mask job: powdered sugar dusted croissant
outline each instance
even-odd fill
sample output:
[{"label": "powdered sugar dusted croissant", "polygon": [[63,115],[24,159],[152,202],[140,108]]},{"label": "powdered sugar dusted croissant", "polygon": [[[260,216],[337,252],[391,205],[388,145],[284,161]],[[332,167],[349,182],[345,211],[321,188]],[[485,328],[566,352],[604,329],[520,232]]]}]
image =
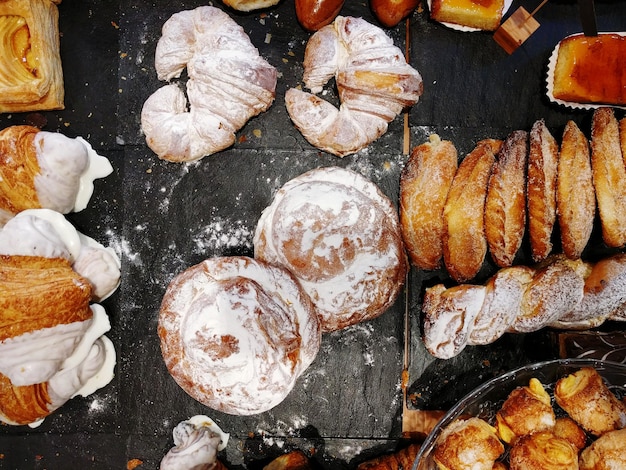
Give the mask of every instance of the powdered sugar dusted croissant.
[{"label": "powdered sugar dusted croissant", "polygon": [[47,209],[30,209],[22,212],[8,222],[0,231],[0,254],[10,255],[39,256],[50,258],[62,258],[68,261],[76,272],[91,283],[93,300],[100,301],[111,295],[119,285],[121,264],[118,256],[111,248],[105,247],[91,238],[77,231],[69,221],[60,213]]},{"label": "powdered sugar dusted croissant", "polygon": [[186,66],[188,74],[186,89],[189,105],[183,91],[178,84],[168,84],[154,92],[145,102],[141,114],[141,124],[148,146],[162,159],[178,162],[193,161],[227,148],[235,142],[235,133],[252,117],[268,109],[274,100],[277,77],[276,69],[261,57],[242,28],[226,13],[215,7],[203,6],[195,9],[177,12],[164,24],[155,55],[155,67],[159,79],[169,81],[180,76]]},{"label": "powdered sugar dusted croissant", "polygon": [[112,167],[108,159],[96,153],[88,142],[79,137],[72,139],[61,134],[43,131],[31,126],[12,126],[0,131],[0,225],[22,210],[33,208],[47,208],[63,213],[81,210],[85,208],[93,192],[93,179],[103,178],[112,172]]},{"label": "powdered sugar dusted croissant", "polygon": [[0,420],[9,424],[36,424],[77,394],[88,395],[111,381],[115,359],[115,352],[111,343],[104,335],[110,328],[108,317],[99,304],[89,304],[92,295],[90,283],[75,272],[66,259],[32,256],[0,255]]},{"label": "powdered sugar dusted croissant", "polygon": [[173,435],[175,447],[170,450],[161,461],[160,470],[181,470],[185,469],[208,470],[225,470],[224,466],[217,460],[217,452],[224,449],[228,443],[229,435],[221,430],[209,417],[198,415],[178,424],[173,431]]},{"label": "powdered sugar dusted croissant", "polygon": [[381,29],[360,18],[338,16],[334,22],[322,28],[311,36],[307,45],[304,60],[304,85],[314,93],[319,93],[331,77],[335,77],[341,105],[339,109],[330,103],[310,93],[293,88],[288,90],[285,97],[287,110],[292,121],[312,145],[340,157],[356,152],[366,147],[386,132],[388,124],[405,108],[416,104],[423,91],[423,84],[420,74],[407,63],[401,50],[393,44],[393,40]]}]

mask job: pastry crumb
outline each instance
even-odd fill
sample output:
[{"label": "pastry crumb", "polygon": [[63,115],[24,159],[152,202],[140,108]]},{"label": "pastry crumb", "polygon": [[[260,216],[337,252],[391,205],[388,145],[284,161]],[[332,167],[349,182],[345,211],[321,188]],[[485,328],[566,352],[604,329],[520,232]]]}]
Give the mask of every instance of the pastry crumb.
[{"label": "pastry crumb", "polygon": [[135,458],[136,459],[132,459],[127,462],[127,470],[132,470],[139,466],[143,464],[143,461]]}]

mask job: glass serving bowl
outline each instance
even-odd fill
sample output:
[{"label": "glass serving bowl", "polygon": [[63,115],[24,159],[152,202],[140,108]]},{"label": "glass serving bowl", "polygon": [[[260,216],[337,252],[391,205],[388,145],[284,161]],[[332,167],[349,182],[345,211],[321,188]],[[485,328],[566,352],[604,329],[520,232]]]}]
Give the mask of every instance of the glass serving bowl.
[{"label": "glass serving bowl", "polygon": [[591,359],[562,359],[536,363],[518,368],[491,379],[469,393],[450,409],[433,429],[422,445],[413,465],[412,470],[438,470],[433,458],[434,451],[437,440],[443,429],[460,416],[475,416],[487,420],[492,426],[495,422],[495,415],[512,390],[519,386],[527,386],[531,378],[537,378],[544,386],[551,396],[557,380],[578,370],[583,367],[593,366],[607,383],[609,387],[620,399],[626,396],[626,365],[618,363]]}]

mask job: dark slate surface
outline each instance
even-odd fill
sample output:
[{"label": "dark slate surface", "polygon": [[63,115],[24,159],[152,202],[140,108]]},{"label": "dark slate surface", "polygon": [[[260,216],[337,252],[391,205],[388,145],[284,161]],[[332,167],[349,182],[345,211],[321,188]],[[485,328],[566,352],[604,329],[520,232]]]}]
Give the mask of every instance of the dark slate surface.
[{"label": "dark slate surface", "polygon": [[[243,26],[262,55],[280,71],[276,101],[269,111],[251,120],[239,133],[236,146],[194,164],[182,165],[159,161],[146,146],[138,122],[143,101],[160,85],[153,67],[153,55],[163,22],[175,12],[200,6],[203,2],[64,0],[60,7],[61,50],[65,76],[66,110],[51,113],[0,115],[1,126],[45,121],[44,129],[86,138],[114,164],[114,174],[96,183],[95,195],[86,211],[68,216],[79,230],[117,249],[123,261],[123,282],[118,292],[104,303],[112,321],[111,337],[119,354],[116,376],[110,385],[87,398],[75,398],[37,428],[0,427],[0,468],[91,469],[122,469],[131,458],[143,461],[141,468],[154,468],[172,444],[171,430],[178,422],[198,413],[211,415],[231,436],[231,443],[221,456],[230,468],[260,468],[269,459],[296,446],[312,454],[321,468],[350,469],[367,457],[394,448],[400,438],[402,402],[400,384],[404,346],[404,297],[379,319],[325,336],[318,357],[284,402],[271,411],[253,417],[233,417],[207,409],[180,390],[164,368],[155,331],[160,300],[172,276],[209,256],[252,255],[252,234],[261,211],[270,203],[273,193],[288,180],[314,167],[337,165],[351,168],[372,179],[396,203],[400,172],[408,156],[402,154],[403,126],[402,117],[391,123],[388,133],[361,153],[341,159],[314,150],[292,126],[282,101],[287,88],[301,84],[303,51],[309,35],[296,23],[293,2],[286,0],[268,11],[245,14],[228,11]],[[546,61],[558,40],[581,29],[575,1],[552,1],[536,15],[542,26],[513,56],[508,56],[487,33],[461,33],[432,22],[422,7],[410,17],[411,62],[423,75],[426,92],[410,113],[411,144],[418,145],[433,131],[454,142],[462,156],[484,137],[504,138],[513,129],[528,129],[541,117],[558,137],[568,119],[574,119],[588,135],[590,113],[558,107],[545,98]],[[555,353],[543,334],[508,336],[488,347],[469,348],[452,361],[435,361],[425,352],[420,340],[419,309],[424,285],[449,278],[443,272],[425,273],[412,271],[410,278],[411,344],[411,392],[420,398],[409,405],[444,410],[475,384],[516,365],[550,357]],[[626,30],[625,1],[596,2],[599,29],[606,31]],[[341,13],[375,21],[365,1],[348,1]],[[388,31],[398,46],[405,48],[405,23]],[[486,265],[481,275],[486,277],[494,267]],[[521,2],[530,11],[536,4]]]}]

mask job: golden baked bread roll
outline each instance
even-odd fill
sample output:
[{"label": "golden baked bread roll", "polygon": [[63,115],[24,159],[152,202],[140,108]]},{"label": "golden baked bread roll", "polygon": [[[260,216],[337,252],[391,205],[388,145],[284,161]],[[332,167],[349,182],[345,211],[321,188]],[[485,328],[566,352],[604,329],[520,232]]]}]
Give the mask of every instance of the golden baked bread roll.
[{"label": "golden baked bread roll", "polygon": [[423,314],[423,341],[426,348],[433,356],[443,359],[448,359],[457,355],[463,350],[468,343],[470,332],[476,317],[482,306],[485,298],[485,286],[464,285],[447,288],[443,284],[439,284],[426,289],[424,294],[422,308]]},{"label": "golden baked bread roll", "polygon": [[487,251],[487,243],[485,234],[484,211],[488,183],[495,157],[502,143],[498,140],[486,139],[478,143],[475,148],[461,162],[451,185],[445,205],[443,214],[444,220],[443,251],[445,266],[452,278],[459,282],[464,282],[474,277],[480,269],[484,261]]},{"label": "golden baked bread roll", "polygon": [[420,269],[431,270],[440,267],[443,254],[443,210],[458,164],[456,147],[450,142],[441,140],[437,134],[431,134],[429,141],[415,147],[401,173],[399,209],[403,240],[411,262]]},{"label": "golden baked bread roll", "polygon": [[612,108],[603,107],[595,110],[592,118],[591,141],[591,155],[593,178],[602,231],[603,240],[610,247],[620,247],[626,244],[626,168],[621,150],[619,131],[619,126]]},{"label": "golden baked bread roll", "polygon": [[58,10],[57,5],[62,0],[5,0],[0,3],[0,35],[2,39],[0,50],[0,113],[36,111],[64,109],[64,89],[62,65],[60,55],[60,37],[58,27]]},{"label": "golden baked bread roll", "polygon": [[415,460],[420,449],[420,444],[413,443],[395,452],[377,457],[362,463],[357,468],[357,470],[402,470],[411,468]]},{"label": "golden baked bread roll", "polygon": [[274,459],[267,465],[263,467],[263,470],[310,470],[313,468],[305,454],[299,450],[295,450],[282,455]]},{"label": "golden baked bread roll", "polygon": [[320,318],[323,331],[337,330],[380,316],[395,302],[404,283],[409,263],[404,248],[397,210],[388,197],[371,181],[354,171],[337,167],[325,167],[309,171],[290,180],[280,188],[259,219],[253,239],[255,258],[286,268],[293,274],[310,297]]},{"label": "golden baked bread roll", "polygon": [[496,435],[495,429],[485,421],[479,418],[472,417],[466,420],[456,420],[443,430],[437,441],[433,455],[433,459],[439,467],[449,470],[492,470],[495,462],[504,452],[504,447]]},{"label": "golden baked bread roll", "polygon": [[316,31],[333,22],[343,7],[345,0],[295,0],[295,6],[296,16],[301,26],[308,31]]},{"label": "golden baked bread roll", "polygon": [[527,191],[528,229],[532,260],[538,262],[543,260],[551,253],[553,246],[552,239],[556,216],[557,171],[559,159],[559,146],[547,127],[544,120],[540,119],[534,123],[529,134],[529,147],[527,177]]},{"label": "golden baked bread roll", "polygon": [[510,450],[509,466],[509,470],[578,470],[578,453],[574,446],[565,439],[555,436],[552,431],[541,431],[521,437]]},{"label": "golden baked bread roll", "polygon": [[557,187],[557,195],[556,200],[561,241],[561,246],[564,254],[572,259],[580,257],[590,238],[595,217],[596,201],[588,140],[576,124],[570,120],[565,127],[561,144],[558,166]]},{"label": "golden baked bread roll", "polygon": [[528,133],[524,131],[513,131],[504,141],[498,152],[496,161],[493,166],[488,185],[484,211],[485,234],[491,257],[498,266],[507,267],[512,265],[515,256],[520,248],[525,231],[526,221],[526,174],[528,151]]},{"label": "golden baked bread roll", "polygon": [[374,14],[380,23],[386,27],[394,27],[411,14],[419,5],[419,0],[370,0],[370,6]]},{"label": "golden baked bread roll", "polygon": [[578,451],[582,450],[587,444],[587,436],[585,432],[574,420],[567,416],[563,417],[558,417],[554,425],[553,431],[556,436],[564,439],[571,443]]},{"label": "golden baked bread roll", "polygon": [[284,269],[248,257],[221,257],[208,259],[179,273],[170,283],[163,297],[159,317],[158,330],[163,358],[170,374],[183,390],[196,400],[216,410],[235,415],[251,415],[271,409],[286,397],[299,377],[315,358],[319,349],[321,335],[318,317],[310,300],[293,276]]},{"label": "golden baked bread roll", "polygon": [[539,380],[531,378],[528,385],[515,388],[509,395],[496,414],[496,422],[495,426],[500,439],[509,444],[514,444],[516,440],[525,435],[535,432],[553,429],[556,421],[556,417],[551,404],[551,398]]},{"label": "golden baked bread roll", "polygon": [[144,103],[141,112],[141,128],[145,136],[147,144],[159,158],[175,162],[194,161],[223,150],[235,143],[236,133],[251,118],[269,109],[274,100],[277,77],[277,70],[261,56],[245,31],[225,12],[213,6],[202,6],[176,13],[165,22],[155,52],[155,67],[159,80],[171,81],[180,77],[183,70],[187,68],[186,94],[177,83],[168,83],[154,92]]},{"label": "golden baked bread roll", "polygon": [[[366,147],[385,133],[389,123],[406,108],[416,104],[423,91],[423,83],[419,72],[406,62],[405,56],[382,29],[360,18],[337,16],[334,21],[317,31],[310,37],[305,50],[303,80],[310,93],[296,88],[289,88],[285,95],[285,102],[289,117],[308,142],[315,147],[340,157],[355,153]],[[339,108],[316,95],[334,77],[341,104]]]},{"label": "golden baked bread roll", "polygon": [[609,431],[601,436],[588,447],[581,452],[579,460],[579,470],[607,470],[622,469],[626,468],[626,428],[621,430]]},{"label": "golden baked bread roll", "polygon": [[498,0],[483,1],[473,0],[432,0],[430,8],[430,17],[438,22],[452,23],[476,29],[492,31],[496,30],[500,24],[504,8],[504,0]]},{"label": "golden baked bread roll", "polygon": [[624,428],[626,424],[626,405],[615,396],[604,382],[599,373],[593,367],[586,367],[558,380],[555,387],[554,395],[557,404],[586,431],[596,436],[600,436],[605,433],[614,430]]}]

